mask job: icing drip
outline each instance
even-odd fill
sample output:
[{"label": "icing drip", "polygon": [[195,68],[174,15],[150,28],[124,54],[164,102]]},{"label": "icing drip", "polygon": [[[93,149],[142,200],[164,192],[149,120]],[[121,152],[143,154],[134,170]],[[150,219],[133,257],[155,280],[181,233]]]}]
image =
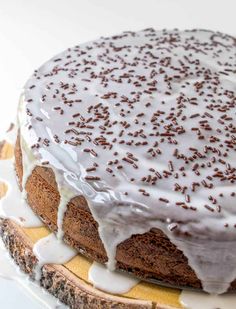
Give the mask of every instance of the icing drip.
[{"label": "icing drip", "polygon": [[[68,307],[58,302],[60,301],[47,292],[37,284],[29,280],[28,276],[22,272],[20,270],[10,257],[8,252],[3,243],[0,239],[0,276],[8,281],[3,281],[4,287],[1,286],[1,293],[4,293],[4,289],[10,288],[12,292],[12,297],[19,297],[23,301],[25,305],[32,308],[36,308],[61,309],[65,309]],[[20,295],[18,296],[18,288]],[[6,295],[8,295],[8,291],[6,291]],[[2,278],[1,281],[2,284]]]},{"label": "icing drip", "polygon": [[[235,134],[236,130],[235,117],[235,39],[229,36],[208,31],[157,31],[149,29],[135,33],[125,33],[114,37],[102,39],[69,49],[47,62],[27,82],[19,109],[22,149],[32,164],[24,164],[24,174],[27,167],[43,164],[53,169],[57,178],[62,179],[63,189],[58,217],[58,236],[63,237],[62,225],[68,199],[63,197],[65,189],[69,197],[83,195],[87,200],[92,214],[99,225],[99,234],[107,251],[109,269],[115,269],[116,246],[133,234],[144,233],[155,227],[160,229],[184,252],[206,291],[217,293],[225,292],[235,276],[235,253],[230,250],[236,234],[235,189]],[[200,244],[198,251],[192,250],[185,238],[177,235],[192,235],[192,240]],[[203,261],[209,264],[207,273]],[[30,174],[26,171],[25,179]],[[212,256],[217,257],[213,262]]]},{"label": "icing drip", "polygon": [[63,226],[64,215],[66,211],[68,202],[70,201],[70,199],[66,199],[64,198],[64,194],[59,189],[60,197],[60,203],[58,207],[57,224],[58,231],[57,232],[57,238],[60,240],[62,240],[64,235]]},{"label": "icing drip", "polygon": [[[41,288],[38,284],[33,283],[16,265],[10,257],[1,239],[0,240],[0,277],[7,279],[7,281],[4,286],[9,288],[14,289],[14,293],[18,293],[19,288],[20,299],[24,299],[24,303],[38,308],[44,307],[49,309],[64,308],[68,308],[64,305],[63,305],[54,297]],[[13,159],[8,159],[6,160],[0,160],[0,180],[7,185],[7,190],[5,195],[0,200],[0,217],[10,219],[16,222],[23,227],[38,227],[43,225],[37,216],[33,212],[22,195],[19,189],[15,174]],[[16,130],[12,130],[4,136],[4,140],[8,141],[9,143],[14,144],[16,137]]]},{"label": "icing drip", "polygon": [[63,241],[57,239],[56,236],[52,233],[36,242],[33,248],[33,251],[38,260],[38,262],[35,271],[35,278],[36,280],[40,280],[41,276],[41,268],[46,264],[62,264],[67,262],[71,259],[76,255],[76,251],[74,250],[70,247],[66,245]]},{"label": "icing drip", "polygon": [[[65,177],[58,173],[56,169],[52,166],[50,166],[53,170],[55,175],[59,193],[60,195],[60,202],[58,206],[57,223],[57,237],[62,240],[64,235],[63,228],[63,223],[64,215],[66,211],[68,203],[73,197],[77,195],[70,190],[66,189],[64,182]],[[25,189],[26,184],[29,177],[32,173],[34,169],[39,163],[33,155],[23,137],[23,134],[20,135],[20,140],[22,152],[22,165],[23,171],[22,186],[23,190],[22,194],[25,199],[27,199],[27,193]],[[18,109],[18,116],[19,114],[18,121],[20,128],[23,122],[24,124],[24,114],[22,113],[23,105],[23,98],[21,97]]]},{"label": "icing drip", "polygon": [[[21,133],[20,138],[20,143],[22,151],[22,168],[23,170],[21,186],[22,184],[22,195],[24,199],[27,199],[27,193],[25,189],[26,184],[29,177],[32,173],[36,165],[35,159],[33,155],[23,137]],[[21,128],[22,125],[24,121],[24,119],[20,117],[18,116],[20,115],[24,116],[22,112],[23,108],[23,103],[22,98],[21,96],[18,108],[17,128]]]},{"label": "icing drip", "polygon": [[231,309],[235,308],[236,304],[236,296],[234,295],[209,295],[201,292],[183,291],[182,290],[180,298],[180,301],[182,305],[185,309],[203,309],[201,308],[208,309]]},{"label": "icing drip", "polygon": [[43,225],[39,219],[28,205],[26,201],[23,197],[19,189],[15,174],[12,158],[8,160],[0,160],[0,180],[4,183],[6,183],[8,188],[6,194],[0,201],[0,216],[4,218],[8,218],[13,220],[22,226],[27,227],[37,227]]},{"label": "icing drip", "polygon": [[[230,284],[236,277],[236,241],[231,241],[221,242],[205,240],[195,239],[190,241],[176,237],[174,239],[172,236],[171,240],[176,246],[182,250],[184,254],[188,257],[188,263],[196,272],[203,285],[203,289],[208,292],[214,294],[219,294],[223,293],[228,290]],[[216,252],[221,254],[213,254]],[[204,255],[201,253],[204,252]],[[217,272],[214,270],[217,269]]]},{"label": "icing drip", "polygon": [[56,181],[58,186],[58,190],[60,195],[60,202],[58,207],[57,220],[57,238],[60,240],[62,240],[64,235],[63,226],[63,221],[65,213],[67,209],[67,205],[70,201],[72,198],[76,196],[74,192],[66,189],[66,187],[63,182],[64,178],[59,176],[61,175],[55,171],[54,172],[54,173],[56,177]]},{"label": "icing drip", "polygon": [[115,271],[110,271],[103,265],[94,262],[90,268],[88,276],[89,281],[93,284],[94,287],[109,293],[118,294],[124,294],[126,293],[139,283],[138,279],[123,273],[119,273]]}]

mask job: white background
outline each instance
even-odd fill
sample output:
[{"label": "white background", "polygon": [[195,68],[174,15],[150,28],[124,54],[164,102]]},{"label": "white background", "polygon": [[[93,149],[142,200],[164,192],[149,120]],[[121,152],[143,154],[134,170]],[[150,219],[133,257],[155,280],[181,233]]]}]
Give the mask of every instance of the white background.
[{"label": "white background", "polygon": [[[236,0],[133,0],[0,0],[0,134],[6,128],[15,115],[19,95],[25,82],[35,69],[50,57],[68,47],[102,36],[118,33],[124,30],[137,30],[149,27],[160,28],[204,28],[223,31],[236,36]],[[9,288],[12,298],[17,297],[19,306],[8,305],[2,302],[8,297],[3,297],[2,288],[0,290],[0,307],[6,309],[16,308],[33,309],[37,307],[28,305],[26,301],[20,299],[19,295]],[[0,279],[0,288],[4,283]]]}]

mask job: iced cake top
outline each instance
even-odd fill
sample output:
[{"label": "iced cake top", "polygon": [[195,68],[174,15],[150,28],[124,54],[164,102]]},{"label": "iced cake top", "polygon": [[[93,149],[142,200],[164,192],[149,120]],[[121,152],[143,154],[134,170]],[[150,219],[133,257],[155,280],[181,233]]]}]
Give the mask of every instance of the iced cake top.
[{"label": "iced cake top", "polygon": [[183,31],[175,30],[156,31],[151,28],[138,32],[126,32],[116,36],[101,39],[70,48],[48,61],[35,72],[26,85],[21,106],[21,127],[22,137],[38,164],[53,167],[57,172],[63,187],[73,191],[76,195],[82,194],[87,198],[91,210],[100,227],[100,235],[105,245],[110,229],[126,230],[113,239],[116,244],[135,233],[147,231],[162,224],[171,232],[175,233],[179,230],[195,235],[206,231],[208,236],[214,237],[216,231],[236,236],[236,71],[236,40],[232,37],[221,33],[202,30]]}]

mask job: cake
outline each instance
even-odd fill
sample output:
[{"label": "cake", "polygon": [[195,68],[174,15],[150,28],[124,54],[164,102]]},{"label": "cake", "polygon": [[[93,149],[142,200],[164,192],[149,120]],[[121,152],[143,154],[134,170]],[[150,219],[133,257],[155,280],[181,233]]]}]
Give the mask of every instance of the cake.
[{"label": "cake", "polygon": [[234,207],[236,200],[235,174],[236,127],[235,118],[236,96],[236,41],[233,37],[217,32],[202,30],[161,30],[148,29],[138,32],[127,32],[108,38],[104,38],[70,48],[48,61],[35,72],[26,84],[20,100],[18,112],[18,135],[15,147],[15,167],[20,187],[29,205],[46,226],[68,245],[90,259],[105,265],[112,271],[116,269],[133,274],[139,278],[160,284],[201,289],[209,293],[219,294],[236,289],[236,213]]}]

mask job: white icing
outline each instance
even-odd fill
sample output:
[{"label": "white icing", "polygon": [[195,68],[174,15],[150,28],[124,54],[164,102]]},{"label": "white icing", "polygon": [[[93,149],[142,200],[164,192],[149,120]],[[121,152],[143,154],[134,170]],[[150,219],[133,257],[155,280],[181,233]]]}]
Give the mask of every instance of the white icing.
[{"label": "white icing", "polygon": [[64,186],[63,179],[60,175],[59,173],[55,172],[56,180],[60,197],[60,202],[58,207],[57,218],[57,238],[61,240],[62,240],[64,235],[63,224],[64,216],[67,209],[67,206],[71,199],[76,196],[73,192],[69,190]]},{"label": "white icing", "polygon": [[186,309],[234,309],[236,306],[236,296],[232,294],[222,295],[209,295],[205,293],[199,292],[187,291],[185,290],[181,292],[180,299],[181,305]]},{"label": "white icing", "polygon": [[[229,241],[223,242],[211,241],[209,245],[207,241],[205,241],[198,239],[191,241],[183,241],[183,239],[177,237],[173,237],[169,234],[170,239],[177,247],[181,249],[188,258],[188,262],[190,266],[194,269],[202,283],[203,289],[209,293],[218,294],[223,293],[228,290],[230,284],[236,277],[236,245],[235,241]],[[221,254],[213,254],[216,252]],[[217,268],[217,272],[215,271]]]},{"label": "white icing", "polygon": [[22,137],[20,139],[20,143],[23,150],[24,150],[22,153],[22,166],[23,172],[21,186],[22,184],[22,194],[23,198],[27,200],[27,193],[25,188],[26,186],[27,181],[29,177],[32,173],[34,169],[36,166],[35,161],[30,152]]},{"label": "white icing", "polygon": [[7,184],[8,189],[5,196],[0,200],[0,216],[4,218],[8,218],[13,220],[19,224],[24,227],[35,227],[42,226],[42,223],[38,217],[34,213],[27,203],[25,199],[23,198],[18,186],[12,159],[7,160],[0,160],[0,181]]},{"label": "white icing", "polygon": [[92,283],[94,287],[109,293],[116,294],[124,294],[128,292],[136,285],[138,284],[140,280],[129,275],[115,271],[111,271],[104,266],[95,262],[94,262],[90,268],[89,271],[88,278],[91,283]]},{"label": "white icing", "polygon": [[[26,85],[19,111],[22,147],[32,164],[23,164],[26,180],[34,166],[46,161],[62,181],[63,190],[70,192],[69,196],[84,195],[88,201],[90,209],[99,226],[99,233],[109,258],[108,267],[114,270],[117,245],[134,234],[147,232],[154,227],[159,228],[184,252],[206,291],[220,293],[225,292],[236,275],[235,268],[236,255],[232,250],[232,245],[235,241],[236,214],[235,209],[236,195],[231,195],[235,188],[233,183],[212,177],[211,181],[206,177],[213,176],[216,167],[226,176],[230,175],[235,176],[233,171],[236,161],[235,152],[229,149],[227,158],[213,149],[204,151],[206,145],[225,151],[225,144],[222,150],[220,144],[225,142],[225,125],[232,122],[230,135],[234,141],[235,108],[229,108],[226,113],[230,120],[220,117],[225,115],[216,108],[206,108],[206,104],[212,104],[216,102],[221,106],[234,104],[232,93],[235,89],[236,78],[234,72],[235,47],[232,37],[206,31],[181,32],[175,31],[156,31],[148,30],[135,33],[125,34],[117,37],[102,39],[72,48],[55,57],[40,68],[31,78]],[[68,199],[62,193],[58,216],[58,235],[62,237],[62,225]],[[134,142],[148,141],[147,145],[138,146],[125,144],[120,140],[131,141],[134,133],[142,128],[147,140],[139,133]],[[200,127],[198,116],[202,120],[207,120],[212,130],[201,128],[204,138],[200,139],[192,127]],[[150,175],[150,167],[163,176],[152,185],[141,179]],[[175,159],[172,154],[176,148],[184,155],[191,159],[194,153],[190,148],[198,150],[193,162],[190,160],[185,164],[183,159]],[[159,134],[168,131],[162,122],[166,121],[177,142],[177,146],[167,138],[162,139]],[[200,244],[198,250],[190,250],[189,244],[184,236],[177,236],[176,231],[193,235],[191,242]],[[108,110],[110,123],[104,128],[105,120],[101,118],[96,122],[88,120],[98,114],[103,117]],[[133,164],[122,161],[128,152],[133,153],[136,158],[137,170]],[[178,109],[173,111],[178,123],[167,121],[167,116],[177,104],[182,114],[178,116]],[[175,183],[187,188],[185,193],[191,195],[191,202],[186,201],[186,196],[178,190],[174,190]],[[119,159],[122,169],[116,169],[116,163],[111,164],[112,173],[107,172],[109,160]],[[95,138],[104,136],[109,147],[97,143]],[[115,104],[127,99],[134,102],[132,110],[126,102],[119,106]],[[118,136],[126,120],[130,126],[124,130],[123,137]],[[223,158],[233,170],[229,172],[219,160]],[[99,164],[94,173],[86,171],[95,163]],[[88,181],[87,176],[99,176],[101,180]],[[213,184],[212,190],[202,184],[202,180]],[[195,181],[201,185],[192,190],[190,185]],[[158,82],[152,86],[156,90],[148,90],[150,81]],[[216,205],[208,200],[211,194],[217,201]],[[182,125],[186,134],[176,134]],[[199,165],[197,174],[193,168],[196,161]],[[85,149],[93,149],[98,154],[88,153]],[[174,172],[170,171],[169,160],[173,163]],[[106,97],[110,92],[116,93],[115,97]],[[210,166],[201,167],[201,163],[211,163]],[[173,79],[167,80],[162,70]],[[87,123],[92,124],[93,129],[85,127]],[[180,169],[184,165],[186,177]],[[216,208],[218,204],[222,207],[219,213]],[[68,123],[75,121],[77,125],[72,126]],[[209,265],[206,273],[204,262]],[[185,208],[175,203],[184,203]],[[168,202],[159,201],[167,197]],[[82,117],[73,116],[79,112]],[[150,122],[150,116],[157,118]],[[177,229],[170,228],[177,223]],[[122,77],[124,82],[116,82]],[[220,139],[212,141],[212,136]],[[112,141],[116,137],[120,143]],[[164,171],[170,172],[167,178]],[[100,101],[102,105],[94,108]],[[206,156],[203,160],[198,154]],[[217,161],[212,164],[213,156]],[[159,146],[162,152],[157,154]],[[143,111],[143,116],[136,116]],[[205,208],[210,204],[211,210]],[[158,147],[153,145],[158,141]],[[148,195],[143,194],[142,188]],[[83,138],[82,142],[76,138]],[[219,123],[220,118],[224,123]]]},{"label": "white icing", "polygon": [[[60,195],[60,201],[58,206],[57,223],[57,235],[58,239],[63,239],[64,234],[63,227],[63,223],[64,215],[66,211],[68,202],[73,198],[76,194],[66,188],[64,184],[64,177],[59,173],[57,173],[57,170],[52,167],[55,175],[59,193]],[[24,198],[27,198],[27,193],[25,189],[26,184],[29,177],[32,173],[35,167],[39,165],[29,148],[27,144],[24,140],[22,133],[20,136],[20,141],[22,152],[22,166],[23,170],[22,185],[23,190],[22,195],[23,193]],[[23,122],[24,124],[24,119],[22,111],[23,107],[23,103],[22,96],[19,103],[18,112],[18,116],[19,114],[18,121],[20,127]]]},{"label": "white icing", "polygon": [[35,271],[35,279],[38,280],[41,278],[41,269],[43,265],[48,264],[62,264],[67,262],[71,259],[76,255],[76,251],[67,245],[62,241],[56,238],[56,236],[52,233],[47,236],[43,238],[42,238],[34,244],[33,251],[38,260],[37,265]]},{"label": "white icing", "polygon": [[[21,302],[25,304],[31,304],[32,308],[36,308],[61,309],[65,309],[68,307],[63,304],[57,299],[47,292],[41,287],[40,287],[38,283],[35,283],[28,279],[28,275],[24,274],[19,268],[13,261],[10,257],[8,252],[3,243],[0,239],[0,276],[1,284],[5,283],[6,286],[11,285],[10,286],[13,298],[19,287],[20,298]],[[8,282],[4,282],[2,278],[8,280]],[[10,285],[9,280],[13,283]],[[1,289],[2,294],[4,289]],[[8,295],[8,292],[5,294]]]}]

